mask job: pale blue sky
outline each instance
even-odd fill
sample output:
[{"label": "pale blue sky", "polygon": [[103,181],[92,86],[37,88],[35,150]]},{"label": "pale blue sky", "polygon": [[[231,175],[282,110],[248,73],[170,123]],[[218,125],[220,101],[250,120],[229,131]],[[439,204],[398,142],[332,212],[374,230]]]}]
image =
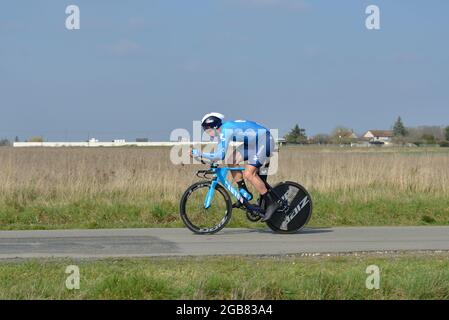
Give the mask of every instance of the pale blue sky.
[{"label": "pale blue sky", "polygon": [[[31,1],[3,0],[0,5],[0,137],[18,137],[25,139],[33,135],[42,135],[48,140],[85,140],[88,134],[101,139],[147,137],[153,140],[167,140],[173,128],[188,128],[206,112],[217,111],[232,119],[239,118],[255,120],[271,128],[279,128],[282,135],[297,122],[311,134],[329,132],[337,125],[347,126],[360,133],[368,129],[388,129],[399,114],[407,125],[449,125],[449,2],[442,0],[418,1],[414,0],[328,1],[293,0],[166,0],[162,1],[50,0]],[[365,7],[370,4],[379,5],[381,12],[381,31],[370,31],[365,28]],[[65,7],[70,4],[79,5],[81,12],[81,30],[69,31],[65,29]]]}]

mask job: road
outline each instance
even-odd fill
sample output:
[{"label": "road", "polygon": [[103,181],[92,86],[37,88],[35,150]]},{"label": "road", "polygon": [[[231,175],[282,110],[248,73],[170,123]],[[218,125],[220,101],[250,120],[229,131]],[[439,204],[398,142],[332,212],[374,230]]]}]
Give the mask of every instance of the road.
[{"label": "road", "polygon": [[188,229],[174,228],[74,230],[34,231],[0,231],[0,259],[68,257],[77,258],[133,257],[152,256],[192,256],[215,255],[272,255],[314,253],[339,253],[363,251],[390,251],[449,250],[449,227],[344,227],[340,228],[305,229],[299,233],[290,235],[273,234],[269,229],[225,229],[216,235],[194,235]]}]

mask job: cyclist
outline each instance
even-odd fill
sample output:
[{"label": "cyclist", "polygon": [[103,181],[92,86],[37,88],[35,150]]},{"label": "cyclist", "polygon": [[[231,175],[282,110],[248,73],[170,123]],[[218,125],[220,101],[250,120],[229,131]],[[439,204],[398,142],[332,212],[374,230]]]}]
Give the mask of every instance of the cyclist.
[{"label": "cyclist", "polygon": [[235,166],[242,161],[247,161],[244,171],[231,171],[232,176],[237,183],[240,190],[243,190],[249,194],[249,199],[253,198],[245,184],[244,179],[249,181],[261,195],[261,199],[267,204],[265,213],[259,206],[254,205],[250,205],[244,197],[241,198],[243,203],[252,211],[261,216],[263,221],[269,220],[272,215],[280,206],[274,195],[267,189],[265,184],[257,173],[260,167],[271,157],[274,150],[275,144],[274,140],[268,129],[255,122],[243,120],[229,121],[224,122],[224,117],[222,114],[213,112],[205,115],[202,119],[202,127],[207,134],[211,137],[219,137],[219,142],[215,152],[209,153],[204,153],[199,150],[190,148],[190,155],[193,157],[202,157],[213,161],[220,160],[225,160],[230,141],[243,142],[241,146],[234,151],[230,160],[230,164]]}]

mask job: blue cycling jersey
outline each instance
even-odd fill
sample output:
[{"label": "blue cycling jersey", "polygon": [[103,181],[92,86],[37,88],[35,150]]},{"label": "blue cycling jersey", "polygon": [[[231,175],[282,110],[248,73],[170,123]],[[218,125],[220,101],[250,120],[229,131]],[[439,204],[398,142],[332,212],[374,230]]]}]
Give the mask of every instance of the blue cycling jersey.
[{"label": "blue cycling jersey", "polygon": [[[235,121],[228,121],[223,123],[221,127],[221,132],[219,138],[219,142],[216,151],[212,153],[205,153],[193,152],[201,155],[203,157],[213,161],[225,159],[226,152],[231,141],[242,142],[245,144],[245,148],[249,149],[254,148],[256,151],[262,145],[266,146],[270,144],[270,139],[272,139],[268,129],[256,122],[243,120],[237,120]],[[271,150],[269,146],[266,150]]]}]

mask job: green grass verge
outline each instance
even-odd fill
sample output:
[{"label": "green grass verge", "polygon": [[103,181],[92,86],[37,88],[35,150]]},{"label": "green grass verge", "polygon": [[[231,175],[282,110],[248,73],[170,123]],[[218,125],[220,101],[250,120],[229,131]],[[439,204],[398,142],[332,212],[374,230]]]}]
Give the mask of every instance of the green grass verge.
[{"label": "green grass verge", "polygon": [[[183,227],[178,211],[178,203],[167,201],[161,201],[154,197],[148,197],[140,196],[134,199],[125,194],[116,193],[110,194],[97,195],[89,199],[82,199],[77,201],[47,200],[42,200],[38,198],[16,201],[10,198],[0,202],[0,229],[6,230],[29,229],[105,228],[158,227]],[[449,198],[429,193],[425,194],[407,193],[398,194],[385,192],[368,200],[355,193],[340,194],[311,192],[314,202],[314,212],[308,226],[322,227],[341,226],[374,226],[449,225]],[[229,227],[261,227],[261,223],[255,224],[248,221],[243,211],[234,210]]]},{"label": "green grass verge", "polygon": [[[92,261],[77,261],[69,260],[0,262],[0,299],[449,299],[449,254],[433,255],[358,256],[286,257],[217,257],[195,258],[131,259]],[[80,272],[80,290],[68,290],[65,286],[66,277],[65,270],[67,265],[78,265]],[[368,290],[365,285],[367,277],[366,268],[370,265],[377,265],[380,269],[380,289]]]},{"label": "green grass verge", "polygon": [[440,196],[433,194],[420,194],[410,193],[397,194],[390,196],[386,191],[384,196],[378,198],[363,200],[358,197],[352,197],[349,193],[348,195],[336,194],[325,194],[315,193],[313,194],[315,209],[310,225],[313,226],[416,226],[425,225],[449,225],[449,198],[444,196]]}]

